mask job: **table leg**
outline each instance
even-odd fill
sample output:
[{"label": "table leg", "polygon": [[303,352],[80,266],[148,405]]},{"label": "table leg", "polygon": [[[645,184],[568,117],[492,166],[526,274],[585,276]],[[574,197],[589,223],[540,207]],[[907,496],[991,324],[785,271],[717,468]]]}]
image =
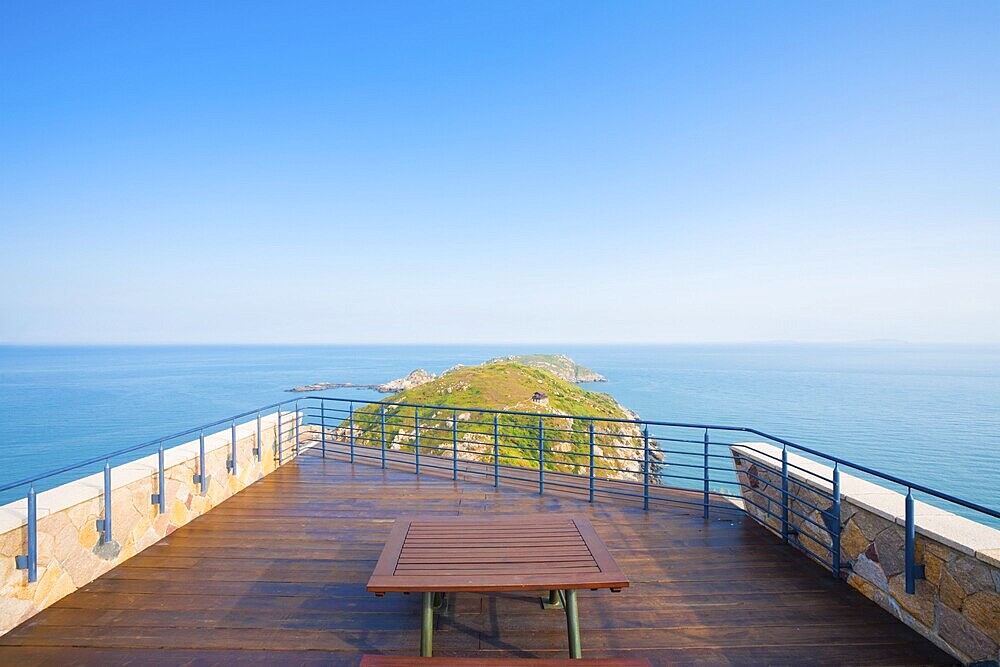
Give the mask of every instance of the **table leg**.
[{"label": "table leg", "polygon": [[432,646],[433,624],[434,620],[433,615],[433,602],[434,594],[429,592],[422,593],[422,619],[421,636],[420,653],[421,657],[432,657]]},{"label": "table leg", "polygon": [[570,658],[579,659],[582,657],[577,599],[577,591],[573,589],[565,590],[565,608],[567,620],[567,624]]},{"label": "table leg", "polygon": [[548,599],[541,598],[542,609],[563,609],[563,605],[561,597],[561,591],[557,590],[550,590]]}]

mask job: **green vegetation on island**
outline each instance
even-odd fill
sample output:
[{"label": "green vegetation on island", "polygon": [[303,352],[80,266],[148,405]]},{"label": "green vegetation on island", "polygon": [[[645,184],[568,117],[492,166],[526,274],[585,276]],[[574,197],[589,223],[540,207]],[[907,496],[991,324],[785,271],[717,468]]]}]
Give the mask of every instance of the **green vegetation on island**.
[{"label": "green vegetation on island", "polygon": [[[538,469],[539,422],[541,418],[546,470],[588,475],[591,423],[594,429],[595,477],[617,479],[641,480],[644,455],[643,430],[632,421],[638,418],[610,396],[583,389],[544,370],[517,363],[497,360],[478,366],[454,368],[431,382],[412,387],[354,412],[354,438],[356,445],[382,448],[382,409],[385,413],[385,449],[413,453],[418,433],[415,422],[419,421],[420,454],[451,458],[457,448],[459,460],[493,464],[495,441],[499,440],[499,464]],[[521,415],[501,414],[494,424],[494,415],[477,410],[497,410],[526,413]],[[651,473],[661,458],[651,441]],[[339,437],[349,437],[347,421],[338,428]],[[437,406],[425,408],[403,407],[395,403]]]},{"label": "green vegetation on island", "polygon": [[511,362],[517,363],[546,371],[563,380],[574,383],[595,382],[606,382],[607,378],[591,369],[576,363],[567,356],[560,354],[526,354],[522,355],[514,355],[492,359],[487,364]]}]

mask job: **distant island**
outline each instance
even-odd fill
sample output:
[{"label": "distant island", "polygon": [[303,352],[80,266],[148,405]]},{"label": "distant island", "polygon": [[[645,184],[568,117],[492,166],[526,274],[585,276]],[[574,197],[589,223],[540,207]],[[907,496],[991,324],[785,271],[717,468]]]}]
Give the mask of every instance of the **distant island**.
[{"label": "distant island", "polygon": [[[591,369],[578,364],[563,354],[528,354],[526,355],[513,355],[491,359],[483,364],[515,363],[545,371],[564,381],[574,383],[607,382],[607,378]],[[445,371],[439,377],[422,369],[416,369],[404,377],[380,384],[368,384],[325,382],[299,386],[286,390],[290,392],[312,392],[345,388],[373,390],[382,393],[396,393],[428,383],[468,366],[459,364]]]},{"label": "distant island", "polygon": [[[499,442],[500,464],[537,469],[537,418],[523,413],[554,415],[546,418],[545,444],[546,470],[587,475],[591,416],[599,421],[594,439],[595,475],[601,478],[642,481],[644,436],[636,414],[606,394],[587,391],[545,369],[496,358],[477,366],[458,366],[429,381],[403,390],[381,401],[355,409],[353,422],[344,421],[335,429],[336,437],[346,440],[353,436],[358,446],[378,448],[384,439],[389,450],[412,452],[415,444],[414,407],[402,407],[395,404],[438,406],[420,409],[420,440],[422,453],[449,458],[453,457],[453,428],[461,433],[457,446],[459,460],[487,463],[492,461],[494,442]],[[573,378],[595,372],[579,367],[561,355],[529,355],[535,363],[559,356],[563,373],[572,368]],[[665,463],[656,441],[650,441],[653,478]],[[477,413],[477,409],[509,412],[496,422]]]},{"label": "distant island", "polygon": [[312,392],[343,388],[366,389],[374,390],[383,393],[393,393],[424,384],[433,380],[438,377],[421,369],[416,369],[404,377],[386,383],[378,384],[334,383],[324,382],[294,387],[286,391],[293,392]]}]

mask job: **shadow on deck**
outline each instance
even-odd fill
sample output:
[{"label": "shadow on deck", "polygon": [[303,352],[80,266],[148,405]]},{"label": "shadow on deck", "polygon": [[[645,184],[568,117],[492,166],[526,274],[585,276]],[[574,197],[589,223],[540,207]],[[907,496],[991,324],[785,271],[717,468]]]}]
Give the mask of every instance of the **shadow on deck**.
[{"label": "shadow on deck", "polygon": [[[580,591],[580,607],[584,657],[647,657],[655,664],[953,664],[947,655],[818,566],[739,513],[718,511],[706,522],[699,508],[661,505],[644,512],[638,500],[604,500],[590,505],[578,492],[549,486],[542,497],[529,484],[506,483],[496,490],[490,480],[452,481],[450,473],[414,475],[412,467],[387,469],[320,456],[313,449],[0,638],[0,664],[229,664],[236,663],[357,665],[363,652],[416,655],[420,641],[420,597],[395,594],[376,599],[364,587],[397,516],[569,512],[588,516],[633,585],[621,593]],[[566,657],[565,615],[539,608],[540,591],[532,594],[453,594],[446,613],[436,618],[435,651],[436,656]]]}]

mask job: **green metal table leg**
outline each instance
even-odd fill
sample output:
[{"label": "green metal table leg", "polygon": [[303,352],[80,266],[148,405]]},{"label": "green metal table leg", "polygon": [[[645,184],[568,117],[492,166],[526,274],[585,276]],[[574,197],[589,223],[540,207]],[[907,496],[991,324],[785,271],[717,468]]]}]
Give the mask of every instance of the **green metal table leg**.
[{"label": "green metal table leg", "polygon": [[571,589],[565,591],[565,607],[567,619],[567,625],[570,657],[576,659],[582,658],[579,621],[576,590]]},{"label": "green metal table leg", "polygon": [[433,624],[434,620],[433,613],[433,608],[434,594],[429,592],[422,593],[422,619],[421,636],[420,653],[421,657],[432,657],[432,646]]},{"label": "green metal table leg", "polygon": [[557,590],[550,590],[548,599],[541,598],[542,609],[563,609],[564,607],[561,595],[561,591]]}]

